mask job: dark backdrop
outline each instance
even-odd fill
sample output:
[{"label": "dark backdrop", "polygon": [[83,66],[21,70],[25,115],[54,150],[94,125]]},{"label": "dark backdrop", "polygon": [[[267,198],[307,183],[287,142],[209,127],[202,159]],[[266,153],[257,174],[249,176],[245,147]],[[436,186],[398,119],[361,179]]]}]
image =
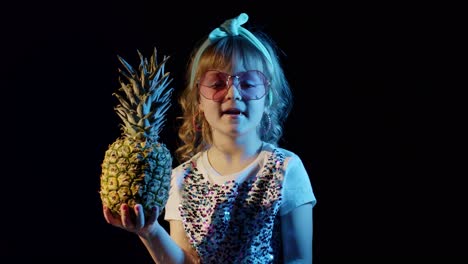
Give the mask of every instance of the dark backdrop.
[{"label": "dark backdrop", "polygon": [[[192,47],[206,34],[225,20],[245,11],[250,17],[249,23],[268,33],[284,52],[283,64],[294,93],[294,108],[287,122],[282,146],[300,154],[309,173],[318,202],[314,211],[314,252],[316,263],[371,262],[442,259],[444,263],[454,263],[456,257],[466,257],[466,231],[464,227],[463,187],[451,179],[462,174],[446,164],[462,158],[451,158],[447,146],[452,145],[451,120],[441,113],[446,108],[457,110],[460,105],[449,103],[437,90],[438,62],[449,50],[440,53],[442,11],[436,5],[380,3],[327,4],[256,1],[221,2],[129,1],[125,4],[116,2],[68,1],[52,3],[42,1],[34,3],[12,3],[2,10],[2,122],[3,147],[1,193],[0,257],[12,263],[22,263],[24,259],[73,261],[92,259],[106,263],[150,263],[150,259],[137,237],[104,223],[98,194],[100,166],[106,148],[119,134],[119,120],[113,109],[117,102],[111,94],[118,88],[117,55],[121,55],[134,65],[137,61],[137,48],[148,56],[156,46],[160,54],[172,56],[166,68],[174,75],[173,86],[178,94],[183,87],[185,66]],[[162,139],[174,151],[176,139],[175,119],[178,109],[174,97],[174,106],[164,129]]]}]

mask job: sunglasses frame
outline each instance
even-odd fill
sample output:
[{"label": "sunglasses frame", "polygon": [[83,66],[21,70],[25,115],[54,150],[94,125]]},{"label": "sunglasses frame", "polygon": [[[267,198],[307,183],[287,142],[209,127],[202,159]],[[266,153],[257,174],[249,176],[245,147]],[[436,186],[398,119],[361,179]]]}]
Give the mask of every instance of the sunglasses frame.
[{"label": "sunglasses frame", "polygon": [[[200,93],[204,98],[218,102],[222,101],[228,92],[229,88],[233,86],[239,91],[243,100],[258,100],[264,97],[268,92],[270,83],[266,76],[261,71],[257,70],[251,70],[235,73],[237,74],[231,75],[222,71],[213,69],[209,69],[203,73],[201,78],[197,81],[197,87]],[[264,93],[260,97],[252,98],[248,98],[243,91],[245,90],[238,86],[240,85],[239,79],[241,76],[250,72],[257,72],[261,76],[263,80],[263,84],[255,84],[255,86],[260,86],[260,85],[264,87]],[[226,77],[226,87],[218,90],[206,85],[201,84],[201,81],[205,76],[209,72],[216,72]],[[208,89],[216,90],[211,98],[205,94],[203,94],[201,86],[208,87]],[[221,96],[215,96],[219,93],[221,93]],[[237,84],[236,84],[234,80],[237,80]],[[215,97],[219,97],[219,99],[215,99]]]}]

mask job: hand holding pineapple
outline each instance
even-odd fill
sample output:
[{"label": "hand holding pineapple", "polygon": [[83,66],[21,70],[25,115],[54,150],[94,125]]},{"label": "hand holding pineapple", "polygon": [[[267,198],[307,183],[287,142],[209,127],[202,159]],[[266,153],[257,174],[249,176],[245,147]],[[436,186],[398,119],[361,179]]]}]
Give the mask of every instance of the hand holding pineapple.
[{"label": "hand holding pineapple", "polygon": [[154,207],[154,211],[149,215],[145,215],[143,207],[141,204],[137,204],[132,208],[126,204],[122,204],[120,208],[120,213],[121,214],[117,215],[111,211],[108,207],[104,206],[103,208],[104,216],[107,222],[112,225],[126,230],[137,234],[142,237],[148,238],[152,236],[157,232],[158,228],[164,228],[157,222],[157,217],[160,212],[160,207]]},{"label": "hand holding pineapple", "polygon": [[138,52],[140,59],[140,64],[137,71],[122,58],[118,57],[126,71],[119,70],[124,79],[118,78],[121,86],[117,93],[113,93],[121,103],[114,109],[123,122],[121,136],[110,145],[106,152],[101,166],[102,170],[100,178],[100,197],[104,207],[104,215],[109,223],[123,227],[137,227],[145,224],[145,220],[149,223],[154,223],[167,202],[172,168],[172,156],[165,144],[159,141],[159,136],[165,120],[166,113],[170,106],[170,97],[174,88],[167,89],[173,79],[169,79],[169,73],[164,71],[164,67],[169,57],[165,57],[159,64],[157,60],[157,52],[155,48],[149,62]]}]

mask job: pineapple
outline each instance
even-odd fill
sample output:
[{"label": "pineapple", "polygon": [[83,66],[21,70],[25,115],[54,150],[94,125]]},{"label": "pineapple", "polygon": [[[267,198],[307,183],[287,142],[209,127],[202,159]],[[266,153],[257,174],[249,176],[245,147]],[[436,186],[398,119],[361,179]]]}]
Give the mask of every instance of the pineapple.
[{"label": "pineapple", "polygon": [[141,62],[137,72],[122,57],[117,56],[126,71],[118,70],[124,79],[119,77],[120,89],[114,94],[120,102],[114,110],[123,122],[121,126],[121,134],[108,148],[105,153],[104,159],[101,165],[100,188],[99,192],[102,203],[106,206],[115,214],[120,214],[120,205],[125,202],[131,207],[138,203],[143,205],[145,215],[149,216],[153,207],[158,206],[161,212],[167,201],[168,197],[172,164],[172,156],[165,144],[159,141],[159,136],[164,124],[167,112],[171,104],[170,100],[173,88],[167,88],[172,81],[169,77],[169,72],[164,73],[164,65],[170,57],[166,56],[158,65],[156,47],[149,61],[137,50]]}]

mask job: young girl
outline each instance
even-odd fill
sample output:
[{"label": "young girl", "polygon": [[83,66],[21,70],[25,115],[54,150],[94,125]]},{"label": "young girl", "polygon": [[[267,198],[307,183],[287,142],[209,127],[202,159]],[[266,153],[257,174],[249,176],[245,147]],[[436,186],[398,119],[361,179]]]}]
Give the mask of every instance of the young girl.
[{"label": "young girl", "polygon": [[[312,229],[313,225],[312,210],[316,202],[309,178],[301,159],[294,153],[277,146],[282,133],[282,126],[291,108],[292,98],[290,89],[279,62],[277,52],[272,41],[263,34],[253,33],[242,26],[249,19],[245,13],[227,21],[210,33],[207,39],[194,51],[187,75],[188,84],[180,99],[183,115],[183,122],[179,130],[179,136],[184,144],[176,150],[180,165],[173,169],[170,195],[166,207],[164,219],[169,222],[170,235],[158,222],[159,207],[153,216],[146,220],[141,205],[134,206],[122,205],[120,218],[114,216],[104,207],[104,215],[108,223],[137,234],[156,263],[312,263]],[[136,221],[131,220],[130,210],[135,210]]]}]

